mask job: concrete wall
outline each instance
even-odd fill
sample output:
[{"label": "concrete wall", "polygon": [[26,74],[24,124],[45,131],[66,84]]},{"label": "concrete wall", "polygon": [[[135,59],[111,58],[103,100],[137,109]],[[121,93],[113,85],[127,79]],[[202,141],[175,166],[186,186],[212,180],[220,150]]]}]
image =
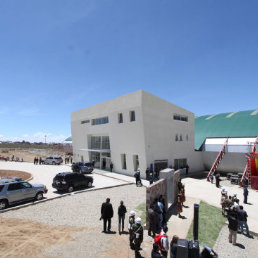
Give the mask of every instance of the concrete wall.
[{"label": "concrete wall", "polygon": [[[193,113],[148,93],[143,95],[143,115],[145,143],[147,164],[148,166],[156,160],[168,160],[168,166],[174,166],[174,159],[187,159],[190,170],[196,169],[196,165],[194,153],[194,115]],[[174,114],[179,114],[188,117],[188,122],[175,120],[173,118]],[[179,138],[181,134],[184,141],[176,141],[175,138],[177,133]]]},{"label": "concrete wall", "polygon": [[[216,171],[227,172],[233,173],[234,172],[239,173],[243,173],[246,163],[246,159],[243,153],[227,152],[226,153],[224,157]],[[218,152],[202,152],[204,167],[205,170],[210,170],[218,154]]]},{"label": "concrete wall", "polygon": [[160,180],[154,183],[146,188],[146,223],[147,229],[149,225],[148,216],[148,207],[149,209],[151,202],[152,204],[155,199],[155,198],[159,198],[160,195],[166,196],[166,180],[164,179],[160,179]]}]

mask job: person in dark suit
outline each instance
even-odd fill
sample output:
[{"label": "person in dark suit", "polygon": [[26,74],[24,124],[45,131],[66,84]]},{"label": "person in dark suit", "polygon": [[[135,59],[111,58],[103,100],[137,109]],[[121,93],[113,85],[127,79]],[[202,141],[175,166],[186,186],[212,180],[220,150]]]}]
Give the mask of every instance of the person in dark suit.
[{"label": "person in dark suit", "polygon": [[110,198],[108,198],[107,197],[106,202],[103,203],[101,209],[101,219],[103,219],[103,232],[107,232],[106,229],[106,225],[108,221],[108,232],[110,232],[111,226],[111,219],[113,216],[113,208],[111,203],[110,202]]}]

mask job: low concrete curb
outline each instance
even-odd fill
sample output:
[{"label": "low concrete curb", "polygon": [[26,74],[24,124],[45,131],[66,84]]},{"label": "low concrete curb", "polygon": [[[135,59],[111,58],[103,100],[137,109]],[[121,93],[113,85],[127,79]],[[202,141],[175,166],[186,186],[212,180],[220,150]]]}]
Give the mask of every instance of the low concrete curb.
[{"label": "low concrete curb", "polygon": [[34,205],[48,201],[54,200],[60,198],[73,195],[76,194],[82,193],[90,191],[95,191],[112,188],[124,186],[133,184],[135,183],[128,182],[123,184],[113,186],[109,186],[100,188],[92,188],[83,190],[70,193],[68,193],[53,197],[44,199],[42,200],[29,203],[28,203],[14,207],[9,208],[4,210],[0,210],[0,214],[3,213],[14,210],[16,210],[30,206]]}]

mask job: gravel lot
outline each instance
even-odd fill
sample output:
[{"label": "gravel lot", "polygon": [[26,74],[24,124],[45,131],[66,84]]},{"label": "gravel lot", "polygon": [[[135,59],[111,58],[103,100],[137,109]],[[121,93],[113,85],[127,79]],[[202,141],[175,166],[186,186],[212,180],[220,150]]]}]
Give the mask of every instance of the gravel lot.
[{"label": "gravel lot", "polygon": [[253,258],[258,257],[258,238],[254,236],[254,238],[249,238],[244,235],[238,234],[237,237],[237,245],[235,246],[229,243],[228,238],[229,233],[228,226],[224,225],[222,229],[216,242],[213,248],[217,253],[218,253],[219,257],[228,258]]},{"label": "gravel lot", "polygon": [[[55,245],[48,248],[43,251],[47,256],[54,257],[112,257],[116,256],[121,257],[133,257],[133,253],[128,249],[128,235],[110,234],[101,233],[103,226],[102,221],[99,221],[100,215],[100,207],[107,197],[110,197],[114,210],[114,217],[112,220],[112,230],[117,232],[117,226],[118,222],[117,213],[117,209],[121,200],[123,200],[127,208],[128,213],[135,208],[146,199],[146,189],[143,187],[137,187],[134,185],[127,185],[113,188],[94,191],[77,194],[58,199],[53,200],[23,209],[10,211],[6,213],[1,214],[1,217],[8,218],[15,218],[46,223],[55,226],[69,226],[81,228],[85,228],[87,232],[78,232],[73,235],[74,241],[69,242],[64,246]],[[138,211],[138,216],[140,215]],[[126,225],[127,227],[127,218]]]}]

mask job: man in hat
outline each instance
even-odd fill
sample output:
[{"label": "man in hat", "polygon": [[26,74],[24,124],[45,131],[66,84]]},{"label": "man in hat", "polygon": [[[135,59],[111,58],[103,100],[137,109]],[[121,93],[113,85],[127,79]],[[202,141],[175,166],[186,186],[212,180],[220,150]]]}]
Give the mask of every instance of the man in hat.
[{"label": "man in hat", "polygon": [[141,225],[141,218],[137,217],[139,218],[136,218],[135,223],[133,226],[134,240],[135,253],[135,257],[139,257],[139,256],[141,257],[139,252],[140,250],[141,243],[143,242],[143,229]]},{"label": "man in hat", "polygon": [[131,249],[135,248],[134,247],[133,241],[134,237],[133,230],[133,226],[135,223],[135,211],[131,211],[130,213],[128,226],[129,236],[129,240]]}]

